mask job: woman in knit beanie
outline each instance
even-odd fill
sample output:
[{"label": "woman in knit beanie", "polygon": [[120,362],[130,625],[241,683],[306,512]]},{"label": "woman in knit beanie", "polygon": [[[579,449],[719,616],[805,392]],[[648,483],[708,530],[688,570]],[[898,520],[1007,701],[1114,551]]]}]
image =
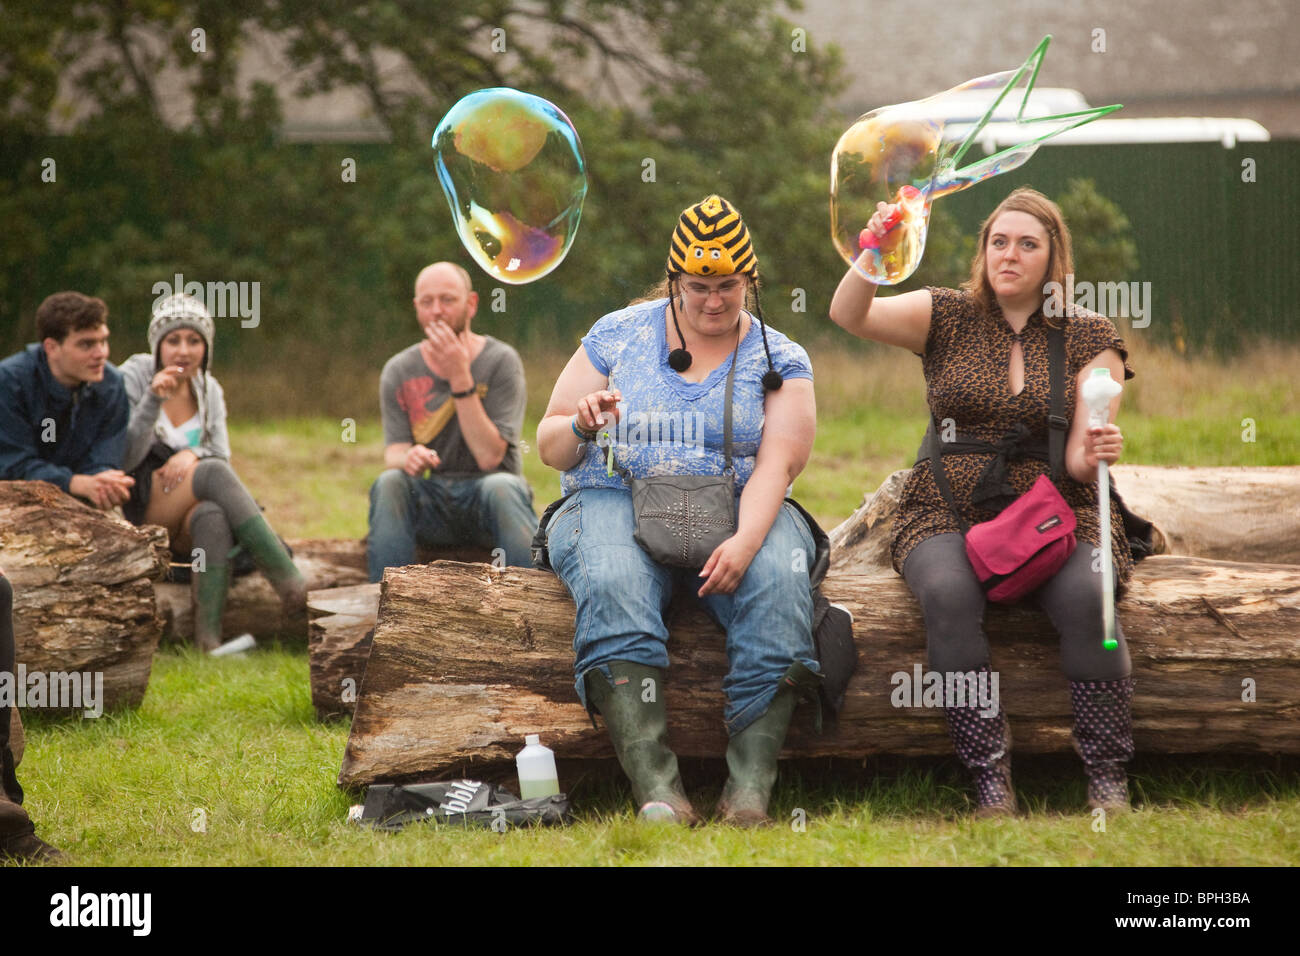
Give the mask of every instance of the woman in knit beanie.
[{"label": "woman in knit beanie", "polygon": [[124,469],[137,477],[131,500],[123,509],[127,519],[136,524],[158,524],[168,529],[173,553],[191,566],[196,646],[208,652],[222,644],[221,619],[231,575],[230,556],[236,542],[245,550],[276,589],[284,605],[286,628],[306,634],[306,583],[280,540],[270,528],[254,500],[231,467],[224,394],[210,370],[215,334],[213,319],[199,298],[179,293],[156,302],[148,332],[151,353],[133,355],[121,367],[132,409]]}]

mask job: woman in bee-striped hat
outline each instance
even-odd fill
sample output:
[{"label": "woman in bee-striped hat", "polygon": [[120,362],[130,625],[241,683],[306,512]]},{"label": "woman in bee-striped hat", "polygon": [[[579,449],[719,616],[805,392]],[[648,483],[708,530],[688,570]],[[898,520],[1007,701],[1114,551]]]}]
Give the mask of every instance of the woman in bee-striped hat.
[{"label": "woman in bee-striped hat", "polygon": [[[565,497],[544,516],[539,541],[547,541],[550,563],[577,603],[575,688],[588,709],[603,716],[643,819],[694,823],[698,818],[682,788],[676,757],[669,748],[662,683],[669,661],[664,613],[676,587],[688,587],[725,630],[729,669],[725,682],[729,777],[719,810],[726,821],[743,825],[764,824],[776,763],[797,698],[815,689],[819,680],[811,633],[812,598],[807,570],[816,546],[811,529],[797,508],[783,503],[790,484],[806,465],[816,429],[811,365],[803,348],[763,324],[758,302],[758,261],[748,229],[734,206],[715,194],[683,211],[671,238],[665,280],[655,293],[597,321],[558,379],[537,436],[542,461],[562,471]],[[736,516],[720,533],[735,529],[694,567],[675,567],[647,553],[634,537],[633,497],[624,478],[724,475],[734,473]],[[687,540],[712,520],[712,512],[698,512],[685,492],[667,520]],[[725,400],[731,389],[731,456],[727,457]]]}]

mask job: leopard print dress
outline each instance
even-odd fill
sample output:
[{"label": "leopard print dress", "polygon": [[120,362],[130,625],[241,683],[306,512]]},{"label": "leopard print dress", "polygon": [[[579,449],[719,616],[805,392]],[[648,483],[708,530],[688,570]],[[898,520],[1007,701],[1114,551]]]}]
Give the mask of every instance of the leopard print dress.
[{"label": "leopard print dress", "polygon": [[[1010,352],[1015,336],[996,307],[992,313],[981,312],[968,292],[932,287],[932,316],[923,359],[928,404],[939,422],[951,418],[961,436],[994,443],[1018,422],[1024,422],[1035,439],[1046,440],[1050,399],[1047,327],[1041,310],[1032,316],[1020,334],[1025,370],[1025,388],[1013,397],[1007,384]],[[893,529],[892,554],[894,568],[900,573],[910,550],[928,537],[961,529],[935,483],[928,459],[915,465],[904,487]],[[1066,359],[1065,416],[1073,421],[1078,372],[1106,349],[1115,349],[1124,360],[1125,379],[1133,377],[1125,347],[1113,323],[1103,316],[1071,307],[1063,319]],[[995,518],[998,512],[970,504],[971,495],[992,454],[943,455],[954,501],[970,525]],[[1076,513],[1079,546],[1096,547],[1100,539],[1096,481],[1083,485],[1066,474],[1055,485]],[[1124,583],[1134,566],[1119,510],[1112,499],[1111,529],[1116,581]],[[1031,458],[1009,460],[1006,476],[1018,495],[1027,492],[1039,475],[1051,473],[1047,462]]]}]

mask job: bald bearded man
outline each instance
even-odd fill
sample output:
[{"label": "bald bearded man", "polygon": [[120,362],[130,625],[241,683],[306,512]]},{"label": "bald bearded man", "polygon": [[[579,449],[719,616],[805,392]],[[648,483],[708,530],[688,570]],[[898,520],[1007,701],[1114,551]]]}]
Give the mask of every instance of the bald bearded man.
[{"label": "bald bearded man", "polygon": [[504,342],[471,331],[478,300],[467,271],[453,263],[441,262],[425,267],[416,279],[413,303],[425,339],[390,358],[381,375],[380,396],[385,446],[385,470],[371,488],[368,551],[370,581],[381,581],[384,568],[414,564],[416,546],[478,545],[492,549],[496,563],[531,568],[531,541],[537,525],[531,488],[522,477],[519,445],[526,403],[524,368],[517,352]]}]

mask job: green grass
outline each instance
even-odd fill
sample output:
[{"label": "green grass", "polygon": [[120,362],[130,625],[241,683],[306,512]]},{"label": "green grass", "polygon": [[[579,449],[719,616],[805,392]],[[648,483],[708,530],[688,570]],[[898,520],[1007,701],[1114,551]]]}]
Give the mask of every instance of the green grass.
[{"label": "green grass", "polygon": [[[569,828],[498,833],[418,826],[392,836],[346,824],[347,807],[361,798],[334,786],[347,736],[347,722],[318,724],[311,709],[305,651],[263,648],[245,660],[212,660],[174,649],[159,652],[142,708],[93,720],[62,720],[28,711],[29,746],[20,774],[39,833],[86,865],[383,865],[582,864],[1287,865],[1300,858],[1300,760],[1259,757],[1139,757],[1131,767],[1139,810],[1095,832],[1084,804],[1083,771],[1073,757],[1017,758],[1016,779],[1026,817],[1013,821],[973,822],[964,775],[953,759],[847,761],[785,768],[773,799],[778,827],[754,834],[715,825],[692,831],[637,826],[625,786],[615,777],[562,780],[576,803],[577,821]],[[1300,462],[1294,380],[1300,349],[1262,348],[1225,368],[1160,352],[1134,354],[1139,377],[1128,385],[1122,419],[1130,464],[1275,465]],[[918,361],[882,352],[849,355],[812,351],[818,378],[819,426],[813,457],[794,490],[828,529],[848,515],[886,475],[910,463],[926,419]],[[231,427],[237,468],[286,537],[360,537],[365,533],[367,490],[381,466],[382,441],[377,418],[355,414],[355,441],[346,441],[342,416],[240,422]],[[529,444],[563,357],[530,363]],[[686,765],[687,783],[707,810],[718,794],[720,767]],[[558,478],[530,449],[523,457],[540,506],[557,494]],[[1242,441],[1243,417],[1256,420],[1256,442]],[[788,825],[796,808],[807,816],[802,833]],[[357,375],[357,393],[374,386]]]},{"label": "green grass", "polygon": [[[1145,758],[1132,765],[1140,809],[1096,832],[1084,804],[1083,777],[1076,760],[1065,758],[1018,759],[1017,784],[1028,816],[1014,821],[976,822],[970,819],[965,778],[953,760],[877,760],[804,765],[786,770],[773,799],[777,827],[758,833],[711,825],[694,831],[637,826],[626,789],[617,779],[591,775],[564,781],[576,803],[577,821],[567,828],[497,832],[419,825],[395,835],[374,832],[344,822],[348,805],[359,798],[335,788],[347,723],[317,724],[310,705],[303,652],[267,648],[241,660],[210,660],[186,651],[165,650],[157,657],[146,700],[140,710],[69,722],[29,713],[29,749],[20,771],[39,834],[87,865],[607,865],[859,864],[988,865],[1286,865],[1300,854],[1300,761],[1257,758]],[[720,765],[686,764],[686,781],[704,809],[717,797]],[[792,826],[801,810],[805,828]]]}]

